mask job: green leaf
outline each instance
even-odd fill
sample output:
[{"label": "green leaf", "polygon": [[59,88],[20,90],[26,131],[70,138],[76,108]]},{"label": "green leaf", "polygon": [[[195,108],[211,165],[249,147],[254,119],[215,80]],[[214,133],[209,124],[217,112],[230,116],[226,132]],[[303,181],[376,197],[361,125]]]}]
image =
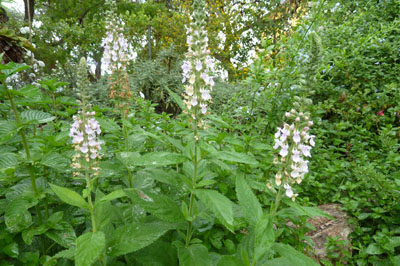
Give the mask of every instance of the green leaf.
[{"label": "green leaf", "polygon": [[186,161],[186,157],[180,154],[175,153],[163,152],[150,152],[136,159],[129,162],[129,165],[134,166],[164,166],[174,164],[179,164],[185,161]]},{"label": "green leaf", "polygon": [[24,241],[27,245],[31,245],[33,238],[36,235],[40,235],[46,232],[48,229],[47,225],[43,224],[37,227],[27,229],[29,230],[24,230],[22,233],[22,237]]},{"label": "green leaf", "polygon": [[102,252],[105,247],[105,236],[103,232],[99,231],[95,232],[89,232],[84,234],[77,238],[76,242],[75,257],[75,266],[90,266],[98,259]]},{"label": "green leaf", "polygon": [[81,195],[80,195],[76,192],[67,188],[62,187],[52,184],[50,184],[50,186],[57,196],[63,201],[68,204],[84,209],[89,209],[88,204]]},{"label": "green leaf", "polygon": [[[15,73],[20,72],[22,71],[30,68],[31,67],[25,64],[21,64],[13,62],[10,62],[5,65],[6,68],[2,71],[6,76],[10,76],[14,74]],[[8,37],[18,37],[14,35],[14,36],[10,35],[10,33],[14,31],[11,30],[8,30]],[[7,28],[3,27],[3,30]]]},{"label": "green leaf", "polygon": [[34,110],[26,110],[21,113],[21,117],[25,123],[46,123],[55,119],[55,117],[48,113],[42,111]]},{"label": "green leaf", "polygon": [[250,225],[254,226],[260,218],[262,214],[262,208],[258,200],[247,183],[242,176],[236,176],[236,192],[239,204],[244,214],[245,219],[247,220]]},{"label": "green leaf", "polygon": [[3,143],[5,143],[12,138],[17,134],[17,127],[14,121],[0,121],[0,144]]},{"label": "green leaf", "polygon": [[169,171],[158,169],[146,169],[146,173],[147,171],[150,175],[149,176],[153,179],[159,182],[164,183],[169,185],[174,186],[178,188],[182,188],[182,185],[180,181],[179,174],[175,171]]},{"label": "green leaf", "polygon": [[282,257],[278,258],[276,258],[268,261],[263,264],[263,266],[284,266],[282,265],[289,266],[294,266],[291,261],[286,258]]},{"label": "green leaf", "polygon": [[372,255],[379,255],[385,252],[383,250],[378,244],[374,243],[370,243],[372,244],[369,244],[365,251],[367,254]]},{"label": "green leaf", "polygon": [[5,223],[8,229],[11,233],[15,233],[20,232],[25,229],[29,227],[32,223],[32,217],[28,209],[36,205],[39,201],[29,198],[21,197],[13,200],[7,205],[4,217]]},{"label": "green leaf", "polygon": [[311,218],[318,216],[321,217],[326,217],[335,220],[335,218],[326,213],[320,209],[316,207],[308,207],[302,206],[295,202],[288,202],[288,206],[289,204],[293,209],[298,211],[300,215],[305,215]]},{"label": "green leaf", "polygon": [[2,247],[1,250],[3,252],[10,257],[15,258],[17,258],[19,254],[19,250],[18,245],[16,242],[12,242]]},{"label": "green leaf", "polygon": [[134,165],[131,163],[136,160],[140,157],[140,154],[137,152],[121,152],[117,154],[117,157],[120,162],[121,161],[124,166],[131,170],[134,170]]},{"label": "green leaf", "polygon": [[263,215],[258,221],[255,227],[254,236],[255,234],[254,241],[254,259],[259,262],[261,258],[265,255],[267,251],[271,249],[271,247],[275,240],[275,236],[273,226],[272,220],[269,214],[263,214]]},{"label": "green leaf", "polygon": [[60,221],[55,225],[51,227],[53,228],[49,230],[44,234],[48,237],[54,241],[61,246],[68,248],[74,247],[76,242],[76,235],[74,229],[68,222],[64,221]]},{"label": "green leaf", "polygon": [[116,190],[105,196],[100,199],[100,201],[105,202],[113,200],[119,198],[124,197],[126,196],[125,192],[121,189],[117,189],[119,190]]},{"label": "green leaf", "polygon": [[[132,254],[131,254],[130,258],[132,258],[136,261],[140,263],[140,265],[147,266],[161,266],[178,265],[177,252],[176,248],[169,242],[158,240],[150,245]],[[132,265],[133,263],[130,264],[128,260],[128,265]]]},{"label": "green leaf", "polygon": [[75,251],[75,246],[74,248],[63,250],[59,252],[52,257],[43,264],[43,266],[50,266],[54,265],[54,262],[59,258],[64,258],[71,259],[71,261],[74,257]]},{"label": "green leaf", "polygon": [[290,264],[286,264],[286,265],[307,266],[318,266],[318,265],[314,260],[309,257],[298,251],[292,247],[286,244],[276,243],[272,246],[272,249],[290,262]]},{"label": "green leaf", "polygon": [[120,127],[116,122],[106,118],[96,117],[96,119],[98,122],[102,130],[106,133],[118,133],[118,135],[121,131],[121,129]]},{"label": "green leaf", "polygon": [[138,189],[127,189],[126,192],[135,204],[137,204],[145,210],[150,213],[162,220],[172,222],[180,222],[185,220],[178,204],[169,197],[165,195],[152,193],[148,192],[144,192]]},{"label": "green leaf", "polygon": [[69,161],[67,158],[63,157],[59,154],[55,152],[49,152],[43,156],[41,161],[40,164],[53,168],[60,170],[68,166],[69,165]]},{"label": "green leaf", "polygon": [[212,211],[216,216],[229,230],[233,232],[233,219],[232,202],[225,196],[214,190],[199,189],[195,190],[195,194],[200,200],[202,202],[206,205],[208,209]]},{"label": "green leaf", "polygon": [[192,245],[188,247],[189,248],[183,247],[179,248],[178,253],[179,261],[179,265],[184,266],[208,266],[212,265],[211,257],[210,256],[206,247],[202,245]]},{"label": "green leaf", "polygon": [[244,266],[240,259],[239,259],[234,255],[223,255],[219,261],[217,265],[218,266]]},{"label": "green leaf", "polygon": [[184,104],[180,96],[178,95],[170,89],[166,87],[164,87],[168,92],[171,97],[175,102],[181,109],[182,110],[186,109],[185,108]]},{"label": "green leaf", "polygon": [[108,255],[113,256],[118,256],[139,250],[149,245],[163,235],[169,230],[174,228],[175,226],[171,224],[163,222],[152,222],[144,224],[138,223],[133,223],[122,226],[116,229],[111,240],[109,241]]},{"label": "green leaf", "polygon": [[240,163],[252,165],[256,165],[259,163],[258,162],[254,157],[247,154],[234,152],[232,151],[220,151],[212,155],[213,157],[218,159],[227,161]]},{"label": "green leaf", "polygon": [[17,165],[18,165],[18,160],[17,156],[13,153],[5,152],[7,153],[2,153],[0,157],[0,169],[5,169],[13,167]]}]

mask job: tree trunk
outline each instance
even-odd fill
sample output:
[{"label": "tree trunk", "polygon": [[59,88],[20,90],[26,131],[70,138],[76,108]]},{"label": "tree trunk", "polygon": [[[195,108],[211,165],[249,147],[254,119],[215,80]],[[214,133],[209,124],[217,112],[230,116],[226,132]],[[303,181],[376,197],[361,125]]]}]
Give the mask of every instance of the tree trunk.
[{"label": "tree trunk", "polygon": [[30,19],[30,22],[32,22],[34,17],[34,10],[35,0],[24,0],[25,12],[24,20],[28,22]]},{"label": "tree trunk", "polygon": [[102,47],[101,46],[99,55],[96,59],[95,57],[96,64],[95,75],[97,80],[99,80],[101,77],[102,68],[102,64],[101,60],[104,52],[104,47]]}]

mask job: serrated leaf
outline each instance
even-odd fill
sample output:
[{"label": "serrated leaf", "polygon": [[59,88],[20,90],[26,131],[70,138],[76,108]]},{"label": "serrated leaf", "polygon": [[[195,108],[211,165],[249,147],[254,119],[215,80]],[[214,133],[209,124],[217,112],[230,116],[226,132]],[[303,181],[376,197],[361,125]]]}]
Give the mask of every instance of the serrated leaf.
[{"label": "serrated leaf", "polygon": [[185,109],[185,107],[183,102],[180,96],[178,95],[170,89],[166,87],[165,88],[168,92],[168,93],[178,106],[183,110]]},{"label": "serrated leaf", "polygon": [[257,262],[258,261],[265,255],[267,251],[271,249],[272,244],[275,242],[275,237],[272,220],[269,214],[263,214],[257,222],[254,232],[255,237],[254,238],[254,258]]},{"label": "serrated leaf", "polygon": [[155,180],[159,182],[164,183],[169,185],[174,186],[178,188],[182,188],[182,183],[180,182],[179,173],[178,173],[175,171],[167,171],[159,169],[146,169],[146,172],[148,172],[150,177]]},{"label": "serrated leaf", "polygon": [[307,266],[318,266],[318,265],[314,260],[309,257],[298,251],[292,247],[286,244],[279,243],[275,243],[272,247],[272,249],[290,262],[291,263],[286,265]]},{"label": "serrated leaf", "polygon": [[162,220],[172,222],[180,222],[185,220],[180,210],[181,209],[179,205],[169,197],[165,195],[152,193],[148,192],[144,192],[138,189],[127,189],[126,192],[135,204],[137,204],[143,208],[146,211],[152,214]]},{"label": "serrated leaf", "polygon": [[259,163],[258,162],[254,157],[247,154],[230,151],[220,151],[211,155],[214,156],[212,157],[222,160],[227,161],[240,163],[252,165],[256,165]]},{"label": "serrated leaf", "polygon": [[136,159],[129,162],[130,167],[131,166],[164,166],[174,164],[179,164],[185,161],[186,161],[186,157],[180,154],[175,153],[163,152],[149,152],[151,153],[147,153],[140,157]]},{"label": "serrated leaf", "polygon": [[102,130],[106,133],[119,133],[121,132],[121,128],[120,127],[115,121],[105,118],[96,117],[96,119],[98,122]]},{"label": "serrated leaf", "polygon": [[240,259],[239,259],[234,255],[223,255],[219,261],[217,265],[218,266],[244,266]]},{"label": "serrated leaf", "polygon": [[48,229],[47,225],[43,224],[37,227],[27,229],[29,230],[24,230],[22,233],[22,237],[24,241],[27,245],[31,245],[33,238],[35,235],[39,235],[45,233]]},{"label": "serrated leaf", "polygon": [[183,247],[179,248],[178,253],[179,261],[179,265],[184,266],[208,266],[212,265],[211,257],[210,256],[206,247],[205,246],[196,244],[197,245],[192,245],[188,247],[189,248]]},{"label": "serrated leaf", "polygon": [[62,187],[52,184],[50,184],[50,186],[57,196],[63,201],[68,204],[84,209],[89,209],[88,204],[81,195],[80,195],[76,192],[67,188]]},{"label": "serrated leaf", "polygon": [[102,252],[105,247],[105,236],[103,232],[99,231],[95,232],[89,232],[84,234],[77,238],[76,242],[75,255],[75,266],[90,266],[98,259]]},{"label": "serrated leaf", "polygon": [[[146,247],[137,252],[133,253],[130,258],[134,258],[134,260],[139,262],[142,266],[163,266],[178,265],[177,252],[171,243],[159,240],[157,241]],[[129,265],[129,260],[128,263]]]},{"label": "serrated leaf", "polygon": [[5,143],[12,138],[17,134],[17,127],[14,121],[0,121],[0,144],[3,143]]},{"label": "serrated leaf", "polygon": [[74,247],[75,245],[76,240],[76,236],[75,232],[73,228],[68,222],[64,221],[60,221],[50,229],[44,233],[46,234],[45,235],[54,241],[58,244],[66,248]]},{"label": "serrated leaf", "polygon": [[75,247],[72,247],[74,248],[63,250],[61,251],[56,254],[44,263],[43,266],[49,266],[54,265],[54,262],[59,258],[64,258],[71,259],[71,261],[74,257],[75,251]]},{"label": "serrated leaf", "polygon": [[199,189],[195,190],[195,194],[200,200],[202,202],[206,205],[208,209],[212,211],[216,216],[229,230],[233,232],[233,219],[232,202],[225,196],[214,190]]},{"label": "serrated leaf", "polygon": [[258,200],[249,186],[242,176],[236,176],[236,192],[239,203],[245,218],[251,226],[255,226],[258,221],[262,215],[262,208]]},{"label": "serrated leaf", "polygon": [[105,196],[100,199],[100,201],[105,202],[113,200],[119,198],[124,197],[126,196],[125,192],[121,189],[117,189],[119,190],[116,190]]},{"label": "serrated leaf", "polygon": [[7,153],[2,153],[0,157],[0,169],[4,169],[13,167],[17,165],[18,165],[18,160],[17,156],[13,153],[11,153],[5,152]]},{"label": "serrated leaf", "polygon": [[69,162],[69,161],[67,158],[63,157],[59,154],[55,152],[49,152],[43,156],[41,161],[40,164],[53,168],[60,170],[68,166]]},{"label": "serrated leaf", "polygon": [[32,217],[28,209],[36,205],[38,202],[37,200],[30,198],[20,197],[22,198],[17,198],[13,200],[7,205],[4,217],[5,223],[9,231],[13,233],[21,232],[23,230],[29,227],[32,223]]},{"label": "serrated leaf", "polygon": [[137,152],[121,152],[117,154],[117,159],[126,167],[131,170],[133,170],[134,165],[131,163],[136,160],[140,157],[140,154]]},{"label": "serrated leaf", "polygon": [[48,113],[42,111],[36,110],[26,110],[21,113],[21,117],[25,123],[46,123],[55,119],[55,117]]},{"label": "serrated leaf", "polygon": [[175,227],[171,224],[163,222],[152,222],[144,224],[138,223],[133,223],[122,226],[116,229],[111,240],[109,241],[108,255],[113,256],[117,256],[125,254],[139,250],[149,245],[163,235],[169,230]]}]

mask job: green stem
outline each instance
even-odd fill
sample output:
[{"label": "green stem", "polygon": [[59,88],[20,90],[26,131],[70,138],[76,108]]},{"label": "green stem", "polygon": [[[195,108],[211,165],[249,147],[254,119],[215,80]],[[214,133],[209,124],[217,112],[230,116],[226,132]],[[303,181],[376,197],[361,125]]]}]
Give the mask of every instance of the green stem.
[{"label": "green stem", "polygon": [[[194,119],[193,126],[194,135],[195,139],[194,148],[193,165],[194,165],[192,180],[192,192],[190,193],[189,208],[189,215],[192,219],[188,224],[187,229],[186,241],[185,246],[188,247],[191,239],[192,234],[192,230],[193,214],[194,208],[193,210],[194,201],[194,197],[193,190],[195,189],[196,185],[197,174],[198,168],[198,160],[197,156],[198,150],[198,136],[197,119]],[[195,117],[197,117],[197,113],[195,110]]]},{"label": "green stem", "polygon": [[94,206],[92,201],[91,192],[92,188],[91,188],[89,172],[88,166],[87,165],[85,171],[86,187],[88,191],[88,201],[90,214],[91,218],[92,226],[92,231],[95,232],[96,232],[97,228],[94,213]]},{"label": "green stem", "polygon": [[280,204],[282,196],[282,186],[280,186],[277,194],[276,195],[275,204],[271,205],[271,207],[270,212],[271,216],[275,216]]},{"label": "green stem", "polygon": [[[124,134],[125,151],[129,151],[128,130],[125,125],[125,123],[123,123],[122,126],[123,136]],[[132,188],[133,186],[133,180],[132,173],[130,169],[127,169],[128,173],[128,177],[129,187]],[[123,110],[121,110],[121,116],[125,121],[127,118],[127,117],[123,112]]]},{"label": "green stem", "polygon": [[[28,169],[30,177],[32,188],[36,196],[39,196],[39,192],[36,185],[36,179],[33,167],[30,161],[31,161],[30,152],[28,142],[24,131],[23,128],[18,130],[21,137],[23,145],[28,163]],[[6,92],[8,98],[10,102],[12,110],[13,110],[18,128],[22,125],[18,110],[15,104],[12,96],[8,89],[7,85],[3,82],[2,83],[2,84]],[[38,216],[39,224],[43,224],[42,215],[40,209],[39,209],[38,205],[35,205],[35,210]],[[41,235],[41,242],[42,252],[44,255],[44,241]]]}]

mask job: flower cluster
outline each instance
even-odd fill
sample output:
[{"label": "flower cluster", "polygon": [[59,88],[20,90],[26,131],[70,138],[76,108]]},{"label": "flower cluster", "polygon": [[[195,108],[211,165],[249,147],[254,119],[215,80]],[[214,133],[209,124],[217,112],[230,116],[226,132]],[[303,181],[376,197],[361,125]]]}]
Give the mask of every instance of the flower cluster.
[{"label": "flower cluster", "polygon": [[304,176],[308,171],[308,162],[307,158],[311,158],[311,149],[315,144],[314,140],[315,136],[309,134],[309,127],[313,125],[313,122],[309,120],[309,113],[298,112],[293,109],[289,112],[286,112],[285,117],[293,123],[290,124],[284,123],[283,127],[277,129],[275,136],[275,143],[273,148],[279,152],[279,160],[277,156],[274,160],[274,164],[278,165],[280,168],[275,177],[275,181],[276,185],[281,186],[281,183],[286,191],[286,196],[295,200],[296,195],[293,191],[291,185],[296,182],[300,184],[304,178]]},{"label": "flower cluster", "polygon": [[[97,163],[96,159],[102,159],[99,153],[101,149],[101,144],[103,143],[99,138],[101,131],[99,124],[95,118],[94,119],[95,112],[88,112],[84,113],[80,112],[79,111],[78,116],[73,116],[74,121],[69,132],[69,136],[72,137],[72,143],[74,148],[76,152],[72,160],[72,167],[78,170],[86,167],[86,169],[94,170],[97,175],[98,171]],[[74,176],[78,176],[80,173],[74,173]]]},{"label": "flower cluster", "polygon": [[107,33],[103,41],[104,49],[104,62],[111,75],[108,76],[110,87],[109,97],[114,100],[118,108],[123,111],[124,115],[127,115],[129,111],[129,106],[132,95],[129,85],[129,77],[126,71],[126,65],[128,60],[129,44],[123,33],[123,30],[121,22],[115,18],[116,16],[114,11],[115,7],[113,2],[108,1],[112,9],[108,12],[107,19],[108,23],[106,27]]},{"label": "flower cluster", "polygon": [[193,15],[194,21],[187,30],[187,41],[188,47],[187,60],[182,64],[183,76],[182,83],[187,83],[185,86],[184,102],[189,112],[196,114],[198,114],[197,110],[199,110],[203,115],[207,113],[208,103],[211,103],[211,91],[214,84],[214,80],[212,74],[214,71],[214,62],[210,55],[209,56],[207,31],[205,29],[205,23],[204,2],[201,0],[197,0],[195,3],[195,11]]},{"label": "flower cluster", "polygon": [[112,71],[121,67],[121,64],[127,60],[128,49],[129,47],[128,42],[124,36],[122,32],[123,29],[120,23],[113,17],[108,23],[106,27],[107,32],[105,37],[103,41],[104,49],[104,64],[108,66],[108,68]]}]

